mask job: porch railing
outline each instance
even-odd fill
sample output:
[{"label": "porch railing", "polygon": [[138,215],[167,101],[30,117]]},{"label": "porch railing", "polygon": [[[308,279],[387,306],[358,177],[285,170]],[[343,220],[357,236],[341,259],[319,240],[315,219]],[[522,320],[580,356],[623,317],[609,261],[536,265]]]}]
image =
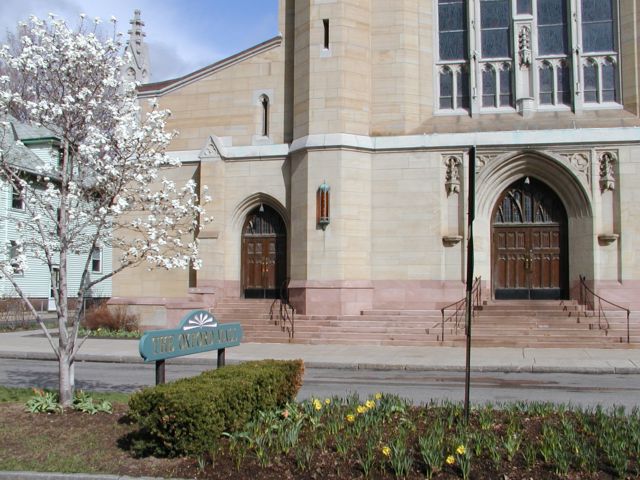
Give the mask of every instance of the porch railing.
[{"label": "porch railing", "polygon": [[627,343],[630,343],[630,309],[619,305],[605,299],[596,293],[587,285],[585,276],[580,275],[580,287],[579,304],[585,306],[584,316],[588,317],[588,311],[591,311],[594,318],[597,314],[598,322],[598,328],[603,329],[608,332],[610,325],[609,320],[607,318],[605,309],[603,308],[603,304],[611,306],[619,310],[626,312],[626,329]]},{"label": "porch railing", "polygon": [[[465,297],[453,303],[446,306],[441,309],[441,321],[433,326],[432,328],[436,328],[440,327],[441,331],[438,340],[443,343],[445,336],[445,324],[452,323],[456,335],[457,335],[461,320],[464,321],[466,309],[466,294]],[[472,317],[475,318],[476,312],[482,304],[481,285],[481,277],[476,277],[473,284],[471,293],[472,309]],[[452,312],[448,314],[447,312]]]},{"label": "porch railing", "polygon": [[[275,298],[270,307],[270,320],[280,327],[283,332],[287,332],[290,341],[293,339],[295,334],[295,308],[289,303],[289,292],[288,287],[289,279],[287,279],[280,285],[279,298]],[[279,306],[276,308],[276,303]]]}]

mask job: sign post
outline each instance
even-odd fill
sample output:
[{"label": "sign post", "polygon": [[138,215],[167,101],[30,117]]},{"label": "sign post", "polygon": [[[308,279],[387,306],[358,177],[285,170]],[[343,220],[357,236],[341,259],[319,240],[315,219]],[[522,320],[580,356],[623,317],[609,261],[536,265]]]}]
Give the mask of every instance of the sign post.
[{"label": "sign post", "polygon": [[139,352],[145,363],[156,362],[156,384],[165,383],[165,363],[166,359],[217,350],[217,368],[225,366],[225,348],[239,345],[243,335],[242,327],[239,323],[223,324],[218,324],[214,316],[205,310],[197,310],[189,313],[181,321],[176,329],[158,330],[146,332],[140,339]]}]

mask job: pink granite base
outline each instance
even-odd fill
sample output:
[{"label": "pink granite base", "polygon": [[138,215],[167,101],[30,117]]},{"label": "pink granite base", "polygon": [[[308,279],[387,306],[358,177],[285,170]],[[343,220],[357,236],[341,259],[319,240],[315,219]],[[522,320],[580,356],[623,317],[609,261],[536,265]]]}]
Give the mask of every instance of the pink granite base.
[{"label": "pink granite base", "polygon": [[296,309],[297,313],[305,315],[358,315],[362,310],[371,309],[373,304],[373,286],[371,282],[367,281],[291,281],[289,285],[289,300]]}]

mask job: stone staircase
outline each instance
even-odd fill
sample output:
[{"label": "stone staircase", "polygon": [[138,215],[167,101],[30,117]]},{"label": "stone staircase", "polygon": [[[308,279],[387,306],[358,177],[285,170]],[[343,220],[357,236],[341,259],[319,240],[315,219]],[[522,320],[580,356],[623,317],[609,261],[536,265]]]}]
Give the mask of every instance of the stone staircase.
[{"label": "stone staircase", "polygon": [[219,300],[213,310],[213,314],[220,323],[232,323],[237,322],[241,323],[244,334],[243,342],[270,343],[287,343],[289,340],[289,334],[279,324],[277,320],[279,301],[275,302],[273,319],[272,320],[271,309],[274,304],[274,299],[244,299],[240,298],[232,299],[227,298]]},{"label": "stone staircase", "polygon": [[[289,339],[289,333],[278,324],[278,300],[270,315],[273,300],[235,299],[222,299],[213,311],[220,322],[241,322],[245,333],[245,342],[369,345],[422,346],[463,346],[466,341],[463,316],[459,320],[457,329],[453,319],[444,323],[444,340],[440,310],[365,310],[359,315],[328,316],[310,315],[295,315],[295,333],[293,339]],[[474,346],[484,347],[608,348],[640,348],[640,323],[632,314],[631,343],[627,345],[626,316],[624,312],[606,311],[606,321],[586,311],[574,301],[488,301],[476,310],[472,330]]]}]

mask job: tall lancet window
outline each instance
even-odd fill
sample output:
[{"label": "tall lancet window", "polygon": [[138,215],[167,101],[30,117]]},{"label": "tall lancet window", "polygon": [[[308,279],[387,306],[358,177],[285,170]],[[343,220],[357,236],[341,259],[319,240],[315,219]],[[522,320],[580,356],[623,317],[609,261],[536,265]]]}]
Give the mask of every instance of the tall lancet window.
[{"label": "tall lancet window", "polygon": [[268,95],[261,95],[259,101],[261,109],[261,116],[262,124],[261,135],[267,137],[269,134],[269,112],[270,108]]}]

